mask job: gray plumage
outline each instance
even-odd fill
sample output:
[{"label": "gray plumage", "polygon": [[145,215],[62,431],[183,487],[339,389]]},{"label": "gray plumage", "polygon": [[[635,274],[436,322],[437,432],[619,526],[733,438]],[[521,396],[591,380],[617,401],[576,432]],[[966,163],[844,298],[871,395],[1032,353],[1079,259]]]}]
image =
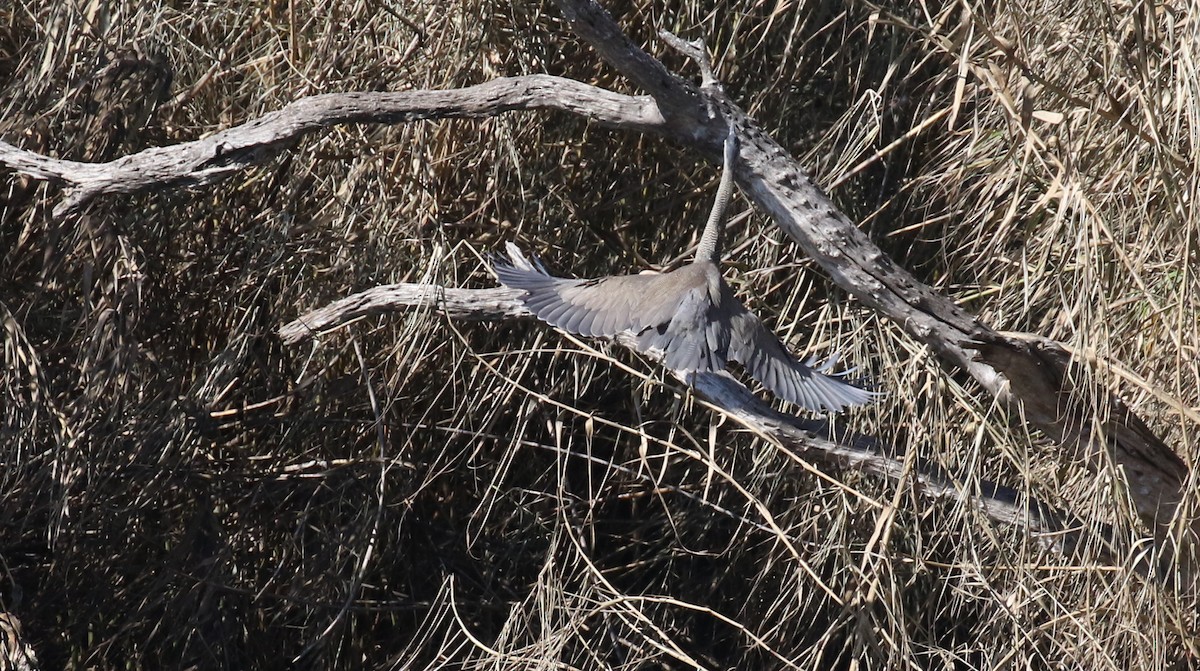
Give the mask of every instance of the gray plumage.
[{"label": "gray plumage", "polygon": [[733,189],[733,163],[738,145],[732,129],[724,146],[724,168],[716,201],[697,249],[695,261],[668,273],[602,277],[597,279],[567,279],[550,276],[537,260],[530,261],[512,242],[507,245],[509,261],[495,260],[492,265],[501,284],[526,291],[522,302],[539,319],[565,331],[584,336],[610,337],[628,331],[636,337],[638,351],[662,351],[664,366],[674,370],[704,372],[724,369],[728,360],[739,362],[752,377],[782,399],[813,411],[839,411],[848,406],[864,404],[878,395],[838,379],[846,374],[828,375],[838,357],[814,368],[814,360],[799,362],[765,326],[739,302],[719,272],[720,246],[725,210]]}]

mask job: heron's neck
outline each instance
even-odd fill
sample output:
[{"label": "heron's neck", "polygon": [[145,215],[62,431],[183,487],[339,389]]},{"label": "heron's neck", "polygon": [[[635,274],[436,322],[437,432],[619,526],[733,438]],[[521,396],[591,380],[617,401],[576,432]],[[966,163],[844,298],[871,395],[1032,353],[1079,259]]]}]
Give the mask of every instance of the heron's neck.
[{"label": "heron's neck", "polygon": [[719,263],[721,255],[722,230],[724,226],[724,212],[718,212],[718,208],[724,210],[724,204],[719,204],[711,213],[697,248],[695,257],[697,262],[707,261],[714,263]]},{"label": "heron's neck", "polygon": [[722,250],[722,237],[727,207],[732,195],[734,183],[734,173],[732,164],[736,154],[736,142],[732,137],[725,142],[723,155],[724,163],[717,195],[698,246],[695,258],[697,262],[707,261],[715,264],[720,262]]}]

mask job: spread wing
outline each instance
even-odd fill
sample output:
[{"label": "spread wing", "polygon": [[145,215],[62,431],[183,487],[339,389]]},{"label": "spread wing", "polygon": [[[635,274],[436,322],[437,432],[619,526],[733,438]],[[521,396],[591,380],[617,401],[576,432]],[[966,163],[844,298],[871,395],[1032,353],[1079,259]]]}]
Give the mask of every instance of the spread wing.
[{"label": "spread wing", "polygon": [[817,412],[840,412],[844,407],[864,404],[881,395],[854,386],[838,378],[845,374],[831,376],[824,374],[836,364],[836,356],[820,366],[813,367],[814,361],[801,362],[791,355],[775,335],[767,329],[755,315],[742,308],[731,319],[731,341],[729,351],[730,358],[741,363],[749,375],[777,396],[806,409]]},{"label": "spread wing", "polygon": [[627,331],[637,335],[637,349],[641,351],[657,350],[662,353],[664,365],[674,370],[709,371],[725,368],[730,335],[727,324],[715,317],[702,270],[686,267],[672,273],[614,276],[595,279],[567,279],[550,276],[536,260],[530,261],[513,243],[507,245],[510,262],[495,258],[492,265],[500,282],[507,286],[525,290],[523,302],[539,319],[565,331],[579,335],[609,337]]},{"label": "spread wing", "polygon": [[565,331],[584,336],[612,336],[625,331],[640,332],[670,323],[676,307],[669,275],[655,274],[605,277],[597,279],[564,279],[550,276],[539,263],[529,261],[515,245],[509,243],[507,248],[511,263],[497,259],[493,261],[493,269],[502,284],[528,292],[522,301],[537,318]]}]

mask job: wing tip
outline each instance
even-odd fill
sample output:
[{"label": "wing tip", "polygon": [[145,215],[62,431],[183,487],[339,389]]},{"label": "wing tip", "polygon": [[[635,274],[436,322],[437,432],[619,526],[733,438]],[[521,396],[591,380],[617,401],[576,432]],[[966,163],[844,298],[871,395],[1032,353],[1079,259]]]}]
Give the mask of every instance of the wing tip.
[{"label": "wing tip", "polygon": [[830,404],[830,412],[841,412],[847,408],[860,407],[876,402],[886,396],[885,392],[866,389],[837,378],[822,376],[833,385],[837,395],[836,403]]},{"label": "wing tip", "polygon": [[500,283],[515,288],[528,289],[522,285],[522,279],[551,277],[536,255],[531,255],[527,257],[515,243],[508,241],[505,246],[505,253],[497,252],[490,254],[490,268]]},{"label": "wing tip", "polygon": [[791,366],[782,367],[768,364],[759,368],[760,375],[755,375],[754,366],[747,367],[752,376],[775,396],[807,411],[818,413],[840,413],[849,408],[863,406],[874,402],[885,396],[886,392],[864,387],[867,382],[863,377],[850,382],[847,377],[857,371],[856,367],[832,373],[832,368],[841,360],[840,354],[834,354],[822,363],[811,356],[802,363],[788,357]]}]

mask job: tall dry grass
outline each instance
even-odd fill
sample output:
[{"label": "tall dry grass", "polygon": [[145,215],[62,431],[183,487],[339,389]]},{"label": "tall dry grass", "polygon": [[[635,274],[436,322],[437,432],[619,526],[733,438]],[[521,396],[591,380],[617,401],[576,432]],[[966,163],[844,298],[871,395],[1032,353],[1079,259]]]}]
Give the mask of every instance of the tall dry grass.
[{"label": "tall dry grass", "polygon": [[[929,503],[911,485],[816,471],[726,423],[639,359],[595,343],[575,342],[535,324],[455,324],[427,312],[369,319],[303,348],[283,348],[272,330],[307,309],[382,282],[420,280],[458,286],[490,286],[480,255],[515,239],[561,271],[588,277],[674,262],[694,239],[715,186],[716,170],[655,139],[610,132],[563,115],[513,115],[489,120],[339,128],[218,186],[106,200],[79,221],[51,221],[57,189],[5,174],[0,212],[0,314],[4,336],[0,439],[0,609],[18,615],[45,668],[363,668],[948,668],[1181,669],[1197,662],[1196,599],[1126,569],[1144,548],[1118,477],[1073,461],[904,334],[846,297],[757,213],[736,219],[728,274],[737,291],[798,350],[839,351],[868,368],[890,395],[846,421],[950,468],[969,489],[983,477],[1025,490],[1118,531],[1117,566],[1101,563],[1096,547],[1062,558],[965,506]],[[1192,464],[1198,456],[1200,310],[1198,6],[1020,0],[1000,3],[625,3],[610,6],[630,32],[657,52],[656,29],[707,39],[731,94],[827,184],[838,202],[892,257],[999,328],[1032,331],[1061,340],[1095,363],[1097,383],[1118,391]],[[0,12],[0,136],[31,150],[91,162],[198,137],[321,91],[455,87],[509,74],[550,72],[629,89],[566,29],[552,5],[480,2],[174,4],[22,1]]]}]

